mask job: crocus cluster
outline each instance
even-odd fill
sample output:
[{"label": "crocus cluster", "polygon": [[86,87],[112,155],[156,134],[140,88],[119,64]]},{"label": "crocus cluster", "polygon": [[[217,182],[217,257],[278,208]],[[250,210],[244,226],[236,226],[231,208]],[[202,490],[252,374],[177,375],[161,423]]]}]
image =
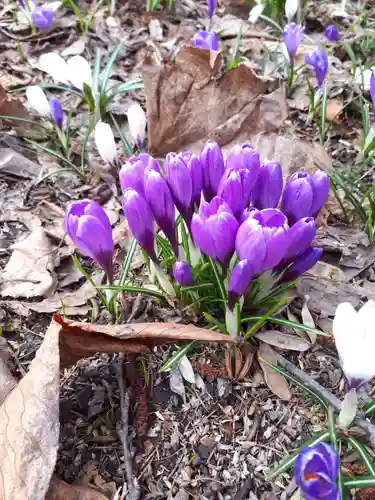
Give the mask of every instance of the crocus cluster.
[{"label": "crocus cluster", "polygon": [[316,445],[308,447],[302,449],[297,457],[294,474],[296,482],[300,489],[303,496],[306,500],[340,500],[341,496],[336,483],[339,475],[339,458],[336,452],[332,446],[326,443],[320,443]]},{"label": "crocus cluster", "polygon": [[27,87],[26,94],[27,100],[29,104],[40,116],[52,119],[60,130],[63,128],[64,114],[62,107],[58,99],[54,97],[50,98],[49,100],[41,87],[35,85]]},{"label": "crocus cluster", "polygon": [[[221,265],[225,276],[235,253],[237,262],[232,269],[229,278],[229,300],[231,305],[247,292],[252,279],[267,271],[272,271],[281,283],[293,280],[313,266],[322,255],[322,249],[311,247],[316,231],[315,219],[328,197],[329,184],[327,175],[319,170],[312,175],[304,172],[295,173],[286,184],[284,190],[281,166],[273,161],[261,165],[259,153],[249,144],[234,147],[225,158],[221,149],[215,141],[208,141],[203,147],[199,155],[188,153],[169,153],[165,159],[163,173],[158,162],[146,153],[131,157],[120,170],[120,182],[123,193],[123,207],[131,232],[153,261],[157,262],[155,247],[155,221],[167,238],[178,260],[179,250],[176,228],[176,208],[184,220],[194,242],[201,252]],[[177,261],[173,269],[174,277],[181,285],[192,284],[193,276],[187,262]]]},{"label": "crocus cluster", "polygon": [[54,23],[55,15],[54,10],[47,6],[40,6],[36,4],[33,0],[28,0],[27,3],[23,0],[20,0],[20,4],[21,10],[27,18],[31,15],[31,20],[38,29],[43,30],[49,29]]}]

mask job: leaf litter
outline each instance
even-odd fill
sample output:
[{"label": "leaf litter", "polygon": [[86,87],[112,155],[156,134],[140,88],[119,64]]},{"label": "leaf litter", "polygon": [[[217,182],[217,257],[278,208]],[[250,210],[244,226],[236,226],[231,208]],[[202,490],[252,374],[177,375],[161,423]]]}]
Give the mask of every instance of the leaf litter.
[{"label": "leaf litter", "polygon": [[[150,361],[156,377],[153,398],[163,422],[157,435],[160,439],[153,442],[141,462],[140,477],[148,483],[150,495],[160,494],[185,500],[188,490],[211,499],[217,491],[232,498],[239,484],[252,475],[253,470],[262,471],[289,448],[297,446],[313,418],[315,427],[324,426],[324,415],[314,414],[281,376],[276,377],[251,355],[237,356],[232,381],[216,382],[213,376],[205,376],[207,390],[202,394],[191,384],[192,374],[189,367],[184,369],[190,385],[184,384],[184,399],[182,409],[167,391],[167,400],[163,402],[160,388],[168,384],[168,379],[157,374],[158,362]],[[188,126],[184,130],[181,122],[161,123],[166,108],[155,102],[159,109],[155,121],[149,120],[149,141],[155,154],[188,148],[193,150],[206,138],[216,138],[226,150],[234,143],[251,140],[260,150],[263,159],[280,158],[286,177],[298,169],[302,163],[311,172],[318,166],[325,169],[331,168],[330,156],[319,146],[297,137],[287,118],[287,102],[282,88],[275,81],[256,77],[253,64],[232,74],[226,83],[234,83],[238,95],[226,106],[219,89],[226,89],[217,58],[213,65],[206,56],[191,55],[195,50],[190,48],[166,64],[166,74],[183,82],[188,78],[197,96],[193,102],[185,102],[184,85],[180,85],[180,93],[170,96],[174,86],[162,79],[151,90],[149,99],[156,93],[173,103],[171,115],[186,123],[186,111],[190,112]],[[107,417],[106,409],[112,408],[113,390],[110,377],[98,380],[113,360],[109,353],[119,350],[118,339],[101,325],[91,329],[84,326],[71,331],[67,322],[61,345],[63,364],[76,363],[64,371],[61,402],[65,406],[77,395],[81,405],[73,410],[84,420],[83,429],[95,428],[91,436],[96,447],[102,448],[113,469],[120,468],[112,476],[121,487],[121,467],[113,457],[117,452],[112,445],[105,446],[106,439],[113,439],[109,420],[103,433],[103,423],[92,420],[82,410],[85,406],[82,387],[89,386],[96,398],[88,399],[103,409],[98,418]],[[309,279],[308,284],[299,288],[302,306],[300,313],[304,324],[311,326],[308,310],[318,317],[317,323],[326,316],[331,317],[338,300],[347,299],[357,304],[371,295],[363,282],[359,285],[336,283],[326,277],[326,281]],[[71,315],[80,310],[85,315],[91,308],[83,285],[75,290],[64,291],[60,289],[64,278],[53,265],[59,279],[54,292],[40,302],[13,301],[28,310],[57,311]],[[85,459],[80,447],[90,454],[90,448],[79,433],[82,425],[77,418],[70,417],[64,424],[62,451],[59,473],[63,477],[62,465],[68,456],[66,471],[78,473],[74,461],[83,467]],[[134,29],[127,30],[124,56],[117,70],[120,78],[125,80],[132,66],[142,52],[149,19],[144,23],[135,18],[135,29],[139,29],[139,35],[134,36]],[[356,260],[356,237],[346,247],[344,235],[340,269],[362,276],[371,264],[371,244],[368,248],[369,261],[365,250]],[[121,38],[121,30],[135,14],[124,9],[120,16],[95,26],[97,42],[102,38],[107,45],[113,37]],[[54,498],[106,498],[98,491],[91,490],[84,491],[74,483],[69,486],[54,478],[50,486],[57,484],[56,490],[48,493]],[[154,28],[155,44],[167,40],[161,50],[167,52],[168,36],[177,33],[170,21],[163,18],[160,23],[162,30]],[[316,345],[299,358],[307,370],[317,371]],[[48,189],[56,195],[58,204],[63,206],[76,196],[74,190],[63,193],[51,182]],[[92,49],[92,35],[83,41],[69,37],[72,52]],[[145,309],[135,321],[154,319],[155,304],[146,301]],[[276,359],[271,347],[261,341],[259,352],[271,362]],[[217,358],[215,344],[204,349],[207,365]],[[61,51],[66,48],[66,42],[57,39],[40,41]],[[180,464],[175,461],[175,428],[181,429],[177,451],[183,451]],[[254,500],[264,491],[264,484],[254,476]],[[155,352],[153,341],[148,338],[136,348]],[[226,20],[226,36],[234,37],[233,20]],[[38,173],[30,163],[21,173],[32,177]],[[242,422],[249,421],[250,436],[241,436]],[[68,440],[79,443],[78,450],[69,456]],[[272,397],[265,385],[265,381],[287,404]],[[337,366],[326,358],[327,371],[337,372]],[[285,335],[281,329],[272,333],[272,339],[283,339]],[[335,380],[323,372],[323,379],[331,388]],[[289,341],[307,344],[306,340],[289,335]],[[120,230],[118,239],[123,242],[127,237],[126,228]],[[326,299],[323,289],[327,285],[329,305],[320,310]],[[200,376],[195,369],[196,359],[194,355],[191,363],[195,379]],[[65,27],[73,26],[76,22],[70,13]],[[324,223],[321,229],[327,247],[327,227]],[[210,102],[212,112],[206,120],[206,102]],[[151,68],[152,78],[165,70]],[[122,346],[131,344],[131,337],[121,339]],[[103,390],[111,396],[101,404]],[[266,112],[264,121],[260,123],[260,110]],[[58,20],[58,25],[63,26],[65,12]],[[7,175],[17,160],[12,160],[7,169]],[[56,243],[53,234],[46,229],[45,233]],[[169,46],[173,54],[176,44],[174,40]],[[40,48],[35,44],[31,52],[37,53]],[[267,39],[267,31],[256,40]],[[161,458],[161,462],[152,457],[155,452]],[[148,113],[155,111],[149,101]],[[96,355],[94,349],[109,354]],[[276,485],[277,499],[282,490]],[[366,248],[365,238],[358,238]],[[285,349],[282,343],[274,349]],[[77,362],[77,357],[90,356]],[[341,266],[345,258],[349,266]],[[266,332],[258,332],[258,340]],[[96,459],[105,468],[103,459]],[[198,457],[191,463],[189,456]],[[307,310],[306,295],[310,297]],[[173,321],[181,321],[174,314]],[[145,64],[150,65],[150,55]],[[325,224],[328,214],[322,218]]]}]

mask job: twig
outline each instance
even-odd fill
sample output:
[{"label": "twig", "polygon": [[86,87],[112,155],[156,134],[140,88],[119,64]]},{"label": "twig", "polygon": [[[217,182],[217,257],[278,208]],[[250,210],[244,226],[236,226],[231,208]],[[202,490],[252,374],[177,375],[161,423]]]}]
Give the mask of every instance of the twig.
[{"label": "twig", "polygon": [[[295,366],[295,365],[279,354],[277,354],[277,360],[278,364],[294,375],[312,389],[319,393],[335,410],[340,411],[342,403],[339,399],[313,379],[312,377]],[[363,417],[363,414],[359,413],[356,419],[356,424],[361,428],[367,432],[370,445],[375,451],[375,426]]]},{"label": "twig", "polygon": [[120,396],[121,422],[120,428],[118,432],[123,448],[126,479],[128,487],[128,491],[127,500],[139,500],[140,494],[140,488],[137,479],[133,476],[132,459],[129,449],[128,442],[128,422],[130,402],[129,392],[125,389],[124,380],[124,372],[123,368],[124,364],[124,355],[122,352],[119,356],[119,371],[118,376]]}]

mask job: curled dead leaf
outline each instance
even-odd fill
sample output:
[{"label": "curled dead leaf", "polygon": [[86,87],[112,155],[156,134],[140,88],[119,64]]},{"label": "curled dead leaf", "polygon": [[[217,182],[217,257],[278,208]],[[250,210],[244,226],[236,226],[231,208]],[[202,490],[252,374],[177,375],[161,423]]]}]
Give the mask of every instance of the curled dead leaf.
[{"label": "curled dead leaf", "polygon": [[61,326],[52,320],[42,344],[38,350],[29,371],[13,389],[8,393],[0,407],[0,498],[6,500],[44,500],[55,465],[58,447],[59,427],[59,401],[60,379],[58,339]]},{"label": "curled dead leaf", "polygon": [[101,325],[89,323],[70,321],[55,313],[54,320],[62,326],[60,338],[60,349],[61,365],[67,366],[82,358],[99,352],[108,353],[120,352],[137,354],[150,353],[153,347],[174,342],[198,340],[202,342],[212,342],[234,344],[235,340],[226,335],[190,325],[185,325],[170,323],[137,323],[121,325]]},{"label": "curled dead leaf", "polygon": [[258,332],[254,336],[263,342],[268,344],[282,349],[299,351],[301,352],[305,351],[311,347],[311,343],[299,337],[279,331],[273,330],[266,331]]},{"label": "curled dead leaf", "polygon": [[269,366],[266,363],[262,362],[262,358],[274,365],[278,364],[277,363],[277,355],[269,345],[262,343],[258,350],[258,360],[262,370],[266,384],[273,393],[285,401],[289,401],[292,396],[287,382],[285,378],[280,374],[274,370]]},{"label": "curled dead leaf", "polygon": [[49,489],[45,498],[45,500],[108,500],[108,497],[90,487],[83,485],[68,484],[61,480],[55,477],[53,477],[51,481]]}]

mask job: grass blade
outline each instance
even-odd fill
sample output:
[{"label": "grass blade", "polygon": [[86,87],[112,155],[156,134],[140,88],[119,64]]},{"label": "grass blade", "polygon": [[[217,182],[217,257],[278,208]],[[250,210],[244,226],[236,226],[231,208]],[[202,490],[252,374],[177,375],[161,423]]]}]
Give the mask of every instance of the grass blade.
[{"label": "grass blade", "polygon": [[162,293],[155,290],[151,290],[146,288],[133,286],[129,285],[105,285],[98,288],[109,290],[112,290],[120,292],[120,291],[124,292],[133,293],[139,293],[152,296],[161,299],[165,299],[165,297]]},{"label": "grass blade", "polygon": [[107,84],[114,64],[115,63],[118,56],[123,45],[121,41],[114,49],[110,55],[107,61],[107,63],[103,71],[102,77],[100,85],[100,92],[101,94],[105,93]]},{"label": "grass blade", "polygon": [[257,321],[253,326],[248,329],[245,335],[244,339],[247,340],[251,337],[251,335],[257,331],[273,313],[275,313],[288,299],[287,297],[283,297],[272,307],[262,316]]},{"label": "grass blade", "polygon": [[364,412],[366,416],[371,416],[375,414],[375,400],[373,400],[367,405]]},{"label": "grass blade", "polygon": [[159,370],[159,372],[168,372],[174,365],[180,361],[182,357],[186,355],[190,350],[198,344],[198,341],[195,340],[178,347],[177,351],[176,351],[172,355],[162,366]]},{"label": "grass blade", "polygon": [[284,459],[273,469],[266,475],[266,481],[274,481],[280,474],[289,470],[294,464],[299,453],[301,448],[309,446],[313,446],[319,443],[329,440],[329,433],[326,429],[314,435],[314,436],[309,440],[304,443],[300,448],[288,456]]},{"label": "grass blade", "polygon": [[[322,331],[297,322],[292,321],[281,318],[273,317],[267,317],[267,322],[278,324],[292,328],[296,328],[304,331],[308,331],[315,334],[330,337],[330,335]],[[249,316],[251,317],[246,317],[241,320],[241,323],[251,322],[254,321],[258,321],[264,317],[262,316]],[[375,406],[374,409],[375,412]]]},{"label": "grass blade", "polygon": [[118,134],[122,143],[123,143],[125,155],[129,157],[133,156],[134,152],[132,147],[128,140],[125,137],[122,132],[120,127],[113,114],[111,112],[110,114],[111,118]]},{"label": "grass blade", "polygon": [[370,475],[375,477],[375,466],[373,458],[370,455],[364,446],[358,441],[354,438],[352,437],[348,437],[347,439],[348,441],[357,453],[360,459],[361,459]]},{"label": "grass blade", "polygon": [[364,488],[368,488],[375,487],[375,476],[363,476],[359,477],[353,477],[344,481],[344,483],[345,487],[350,489],[355,488],[359,489]]},{"label": "grass blade", "polygon": [[113,89],[107,91],[104,98],[104,105],[106,106],[116,95],[120,93],[125,92],[141,89],[144,87],[143,80],[141,79],[134,79],[119,85]]}]

